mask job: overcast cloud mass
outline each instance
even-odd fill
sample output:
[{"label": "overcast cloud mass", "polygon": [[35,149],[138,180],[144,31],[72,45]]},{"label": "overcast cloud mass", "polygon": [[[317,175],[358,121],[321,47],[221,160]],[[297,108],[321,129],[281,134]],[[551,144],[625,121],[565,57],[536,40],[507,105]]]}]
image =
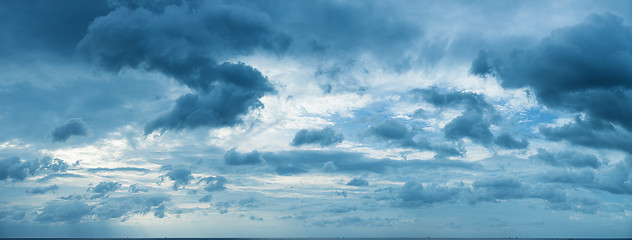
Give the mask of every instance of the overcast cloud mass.
[{"label": "overcast cloud mass", "polygon": [[540,237],[563,238],[596,237],[632,237],[632,1],[185,1],[69,0],[59,1],[0,1],[0,197],[0,237]]}]

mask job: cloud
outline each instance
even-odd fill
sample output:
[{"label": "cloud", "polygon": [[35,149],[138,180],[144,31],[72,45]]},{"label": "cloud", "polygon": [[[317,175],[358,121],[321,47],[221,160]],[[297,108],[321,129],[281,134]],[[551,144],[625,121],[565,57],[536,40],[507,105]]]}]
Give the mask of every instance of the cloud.
[{"label": "cloud", "polygon": [[[445,144],[435,144],[430,142],[430,140],[415,133],[414,130],[411,130],[399,120],[389,118],[376,126],[372,126],[367,130],[367,134],[397,145],[403,148],[410,148],[424,151],[427,150],[435,151],[437,153],[436,157],[453,156],[458,156],[462,154],[462,150],[456,148]],[[422,133],[421,129],[416,131]]]},{"label": "cloud", "polygon": [[418,160],[410,159],[406,161],[387,159],[378,159],[366,157],[363,153],[339,151],[307,150],[299,150],[295,151],[265,152],[262,155],[268,165],[274,168],[278,175],[289,175],[305,173],[311,170],[351,173],[373,172],[382,174],[389,173],[403,172],[414,169],[452,168],[475,169],[481,167],[477,164],[455,160]]},{"label": "cloud", "polygon": [[358,186],[356,187],[364,186],[368,186],[369,184],[367,180],[363,178],[357,178],[357,177],[346,183],[346,185],[353,186]]},{"label": "cloud", "polygon": [[55,128],[51,133],[53,143],[54,142],[64,142],[68,140],[72,136],[86,136],[88,133],[88,126],[80,119],[70,119],[64,124],[60,126]]},{"label": "cloud", "polygon": [[[550,108],[585,113],[589,118],[623,127],[627,132],[632,131],[632,114],[627,104],[632,98],[632,84],[629,80],[632,76],[632,42],[628,40],[632,37],[632,28],[628,25],[624,25],[624,21],[621,17],[608,13],[603,14],[591,14],[581,23],[572,26],[556,29],[532,48],[516,50],[508,54],[494,57],[481,53],[474,61],[472,68],[477,70],[481,62],[491,63],[492,72],[505,88],[517,88],[528,87],[533,90],[538,101]],[[585,128],[583,135],[590,135],[598,129]],[[563,137],[573,143],[572,136]],[[485,69],[476,72],[484,73]],[[592,147],[603,147],[596,144]]]},{"label": "cloud", "polygon": [[183,168],[175,168],[177,169],[170,170],[165,176],[169,177],[170,180],[174,181],[173,186],[172,188],[177,191],[181,185],[182,186],[187,185],[194,179],[192,175],[190,170]]},{"label": "cloud", "polygon": [[273,52],[283,52],[289,44],[289,38],[274,28],[266,15],[245,8],[210,3],[201,5],[193,12],[186,4],[166,6],[161,13],[153,13],[143,8],[130,9],[121,7],[104,16],[97,19],[88,27],[88,32],[79,44],[78,49],[104,69],[117,72],[126,67],[143,69],[162,73],[198,92],[181,96],[171,110],[150,121],[145,127],[145,134],[158,130],[173,130],[194,129],[200,127],[229,127],[240,123],[240,117],[252,110],[263,106],[259,99],[267,93],[274,92],[274,88],[259,71],[243,63],[219,63],[216,59],[229,58],[235,55],[247,55],[258,49],[262,49]]},{"label": "cloud", "polygon": [[102,219],[123,218],[123,221],[133,214],[145,214],[153,212],[154,217],[164,218],[166,211],[166,203],[171,200],[169,196],[151,195],[136,195],[132,196],[110,198],[103,202],[95,206],[91,213],[93,215],[98,218]]},{"label": "cloud", "polygon": [[463,113],[452,120],[444,126],[443,131],[446,138],[450,140],[459,140],[463,138],[468,138],[475,142],[485,146],[490,146],[495,139],[490,129],[491,124],[496,123],[498,119],[497,113],[493,106],[486,101],[483,95],[470,92],[454,92],[442,93],[435,87],[425,89],[416,89],[411,92],[420,97],[427,102],[440,108],[462,108],[466,110]]},{"label": "cloud", "polygon": [[86,170],[89,172],[95,173],[98,172],[137,172],[146,173],[152,171],[150,170],[145,168],[131,167],[124,167],[110,168],[106,168],[100,167],[98,168],[91,168]]},{"label": "cloud", "polygon": [[620,150],[628,153],[632,153],[632,142],[628,140],[632,137],[632,133],[614,125],[611,123],[588,117],[588,119],[577,116],[575,116],[574,121],[558,127],[540,127],[539,131],[545,136],[547,140],[556,141],[567,141],[572,144],[589,147]]},{"label": "cloud", "polygon": [[113,192],[119,189],[120,189],[121,185],[120,183],[114,182],[101,182],[94,187],[88,190],[94,193],[95,193],[91,198],[91,199],[102,198],[107,198],[109,193]]},{"label": "cloud", "polygon": [[67,223],[76,223],[78,222],[90,214],[93,208],[85,203],[81,201],[51,201],[46,203],[45,207],[38,213],[34,220],[34,221],[44,223],[62,222]]},{"label": "cloud", "polygon": [[260,152],[255,150],[249,153],[242,153],[238,152],[236,148],[232,148],[231,150],[227,151],[225,155],[224,156],[224,162],[229,165],[251,165],[258,164],[263,162],[263,159],[261,158],[261,154]]},{"label": "cloud", "polygon": [[331,213],[338,214],[351,212],[357,210],[357,207],[349,206],[343,206],[333,205],[331,206],[330,206],[323,211],[326,213]]},{"label": "cloud", "polygon": [[538,148],[538,153],[529,158],[540,160],[548,164],[555,166],[585,167],[594,168],[599,168],[602,164],[594,155],[586,154],[582,154],[577,152],[569,151],[565,151],[554,153],[549,152],[542,148]]},{"label": "cloud", "polygon": [[207,185],[204,186],[204,190],[208,192],[221,191],[226,190],[225,184],[227,180],[224,176],[219,176],[212,177],[207,177],[200,180],[199,182],[203,182]]},{"label": "cloud", "polygon": [[65,172],[69,166],[63,161],[59,159],[55,158],[48,157],[44,157],[40,159],[30,160],[22,160],[17,156],[0,159],[0,180],[5,180],[10,179],[18,181],[22,181],[30,175],[34,175],[38,172],[48,171],[46,172]]},{"label": "cloud", "polygon": [[53,192],[58,189],[60,188],[55,184],[56,185],[53,185],[45,187],[36,187],[25,191],[28,193],[33,194],[44,194],[48,192]]},{"label": "cloud", "polygon": [[212,198],[212,195],[209,194],[204,196],[197,201],[201,202],[207,202],[205,203],[211,202]]},{"label": "cloud", "polygon": [[0,13],[3,17],[3,23],[0,28],[6,35],[0,37],[0,52],[9,59],[15,59],[22,61],[53,56],[57,58],[66,58],[73,55],[76,45],[84,35],[88,26],[93,19],[110,11],[106,1],[96,1],[91,4],[85,4],[80,0],[69,0],[71,1],[57,3],[47,2],[32,4],[16,1],[5,4],[0,8]]},{"label": "cloud", "polygon": [[[470,92],[451,92],[443,93],[435,87],[424,89],[413,89],[412,94],[441,109],[449,108],[456,109],[464,109],[464,112],[446,124],[443,129],[446,139],[457,141],[463,138],[467,138],[486,147],[490,147],[496,145],[506,149],[523,149],[528,147],[528,142],[525,138],[519,141],[508,133],[503,133],[495,137],[491,130],[491,125],[499,123],[499,116],[497,111],[490,103],[486,101],[484,95]],[[470,70],[473,71],[485,71],[480,69]],[[480,68],[482,66],[475,66]]]},{"label": "cloud", "polygon": [[523,139],[519,141],[509,134],[508,133],[504,133],[498,136],[497,136],[495,140],[494,139],[494,144],[506,149],[524,149],[528,147],[529,143],[526,139]]},{"label": "cloud", "polygon": [[338,133],[330,127],[327,127],[320,130],[316,129],[313,130],[303,129],[297,132],[295,136],[291,142],[290,145],[294,146],[298,146],[310,144],[318,144],[323,147],[328,146],[334,145],[343,142],[344,138],[342,134]]},{"label": "cloud", "polygon": [[459,193],[459,189],[451,188],[439,185],[433,184],[429,184],[424,187],[423,185],[414,181],[410,181],[406,182],[399,192],[397,196],[399,200],[397,204],[402,207],[415,207],[425,205],[430,205],[435,203],[439,203],[453,200]]},{"label": "cloud", "polygon": [[[293,43],[291,50],[293,54],[319,60],[324,59],[336,59],[340,62],[360,59],[360,56],[369,56],[385,65],[404,70],[408,68],[415,59],[409,52],[416,46],[417,42],[423,35],[422,27],[397,14],[393,9],[378,2],[368,2],[364,4],[356,4],[348,2],[281,2],[272,1],[258,3],[259,7],[273,16],[275,23],[292,37]],[[293,14],[297,12],[304,13],[299,15]],[[297,26],[295,22],[303,23]]]},{"label": "cloud", "polygon": [[353,226],[365,227],[368,226],[375,227],[396,226],[401,225],[400,219],[392,218],[381,218],[379,217],[363,218],[356,216],[345,216],[345,217],[330,219],[319,220],[312,223],[314,226],[321,227],[325,227],[334,226],[338,227]]},{"label": "cloud", "polygon": [[58,178],[86,178],[85,176],[77,174],[71,173],[56,173],[54,174],[49,174],[37,180],[36,182],[47,182],[50,180]]},{"label": "cloud", "polygon": [[[260,72],[244,64],[234,64],[226,63],[221,66],[230,71],[234,71],[234,73],[226,74],[228,78],[221,82],[215,83],[208,93],[188,94],[179,97],[172,109],[147,123],[145,127],[145,133],[148,134],[160,129],[167,130],[171,129],[175,130],[192,129],[200,127],[207,127],[214,128],[235,126],[241,122],[241,116],[245,115],[251,110],[263,107],[259,99],[267,93],[273,92],[273,88],[268,82],[267,78],[263,77]],[[240,81],[239,84],[245,84],[242,86],[237,84],[233,81]],[[255,86],[259,82],[263,82],[260,86]],[[248,86],[249,82],[253,82],[251,86]]]}]

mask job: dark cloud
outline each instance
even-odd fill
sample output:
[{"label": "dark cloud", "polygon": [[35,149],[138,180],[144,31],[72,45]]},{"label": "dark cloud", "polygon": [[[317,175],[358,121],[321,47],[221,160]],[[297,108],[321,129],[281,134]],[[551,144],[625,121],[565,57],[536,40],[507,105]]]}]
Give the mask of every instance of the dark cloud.
[{"label": "dark cloud", "polygon": [[0,159],[0,180],[4,180],[11,179],[17,181],[21,181],[31,175],[34,175],[39,172],[65,172],[69,166],[62,160],[55,158],[48,157],[44,157],[40,159],[30,160],[22,160],[18,157],[9,157]]},{"label": "dark cloud", "polygon": [[84,35],[89,24],[96,17],[106,14],[111,10],[106,1],[98,0],[87,4],[80,0],[72,0],[58,3],[48,2],[10,0],[3,3],[0,7],[0,14],[4,19],[0,25],[0,31],[4,33],[0,38],[0,54],[8,59],[16,59],[23,60],[53,55],[63,59],[73,55],[76,45]]},{"label": "dark cloud", "polygon": [[0,180],[12,179],[15,180],[24,180],[29,173],[29,166],[26,162],[21,161],[19,157],[9,157],[7,158],[0,159]]},{"label": "dark cloud", "polygon": [[480,50],[477,56],[472,62],[471,68],[470,69],[470,73],[479,76],[484,77],[488,75],[488,74],[492,74],[492,64],[490,61],[490,57],[488,52],[484,50]]},{"label": "dark cloud", "polygon": [[461,115],[455,118],[445,125],[443,129],[446,138],[450,140],[459,140],[463,138],[468,138],[473,141],[485,146],[489,146],[494,142],[494,137],[490,129],[491,125],[499,120],[497,114],[493,106],[486,101],[482,95],[470,92],[455,92],[441,93],[436,87],[425,89],[416,89],[412,91],[413,94],[420,97],[427,102],[440,108],[461,108],[465,110]]},{"label": "dark cloud", "polygon": [[343,142],[344,138],[342,134],[338,133],[330,127],[327,127],[319,130],[317,129],[312,130],[304,129],[297,132],[294,137],[290,144],[293,146],[298,146],[310,144],[318,144],[323,147],[328,146],[334,145]]},{"label": "dark cloud", "polygon": [[504,133],[498,136],[497,136],[495,140],[494,139],[494,144],[506,149],[524,149],[528,147],[529,143],[526,139],[523,139],[519,141],[509,134],[508,133]]},{"label": "dark cloud", "polygon": [[174,181],[173,186],[172,188],[177,191],[181,185],[182,186],[187,185],[194,179],[192,175],[190,170],[183,168],[178,168],[171,170],[164,176],[167,176],[170,180]]},{"label": "dark cloud", "polygon": [[36,187],[25,191],[28,193],[33,194],[44,194],[48,192],[53,192],[58,189],[60,188],[55,184],[56,185],[53,185],[45,187]]},{"label": "dark cloud", "polygon": [[72,136],[86,136],[88,133],[88,128],[87,124],[82,121],[84,120],[78,119],[70,119],[64,124],[60,126],[55,128],[51,133],[52,141],[55,142],[64,142]]},{"label": "dark cloud", "polygon": [[411,182],[406,182],[399,192],[398,195],[398,205],[402,207],[415,207],[425,205],[430,205],[435,203],[439,203],[453,200],[459,193],[459,189],[454,188],[450,188],[434,184],[429,184],[424,186],[420,183],[413,181],[409,181]]},{"label": "dark cloud", "polygon": [[576,116],[574,121],[559,127],[542,127],[538,130],[549,140],[556,141],[567,141],[573,144],[578,145],[596,148],[614,149],[624,151],[628,153],[632,153],[632,141],[628,141],[632,138],[632,133],[623,129],[617,127],[611,123],[591,118],[585,119],[580,116]]},{"label": "dark cloud", "polygon": [[263,162],[263,159],[261,158],[261,154],[259,151],[253,150],[252,152],[248,153],[242,153],[238,152],[236,148],[232,148],[231,150],[227,151],[225,155],[224,156],[224,162],[229,165],[249,165],[258,164]]},{"label": "dark cloud", "polygon": [[[590,118],[623,127],[628,132],[632,130],[632,112],[628,103],[632,100],[632,40],[632,28],[625,24],[622,18],[609,13],[589,15],[582,23],[552,31],[533,48],[516,50],[505,56],[497,57],[481,55],[474,61],[472,68],[476,70],[482,61],[490,63],[494,74],[505,88],[517,88],[528,87],[532,89],[539,102],[551,108],[584,113]],[[586,136],[599,132],[592,128],[576,129],[577,133]],[[573,136],[556,135],[573,143]],[[598,144],[592,144],[592,147],[606,147]]]},{"label": "dark cloud", "polygon": [[[464,109],[464,112],[446,124],[443,129],[446,139],[453,140],[460,140],[463,138],[468,138],[473,141],[487,147],[491,147],[493,144],[506,149],[523,149],[528,147],[528,142],[525,138],[519,141],[507,133],[503,133],[495,137],[491,130],[491,125],[499,123],[499,116],[495,108],[490,103],[486,101],[483,95],[470,92],[450,92],[444,93],[440,92],[438,88],[433,87],[426,89],[416,89],[412,91],[413,95],[441,109],[450,108],[455,109]],[[486,71],[483,69],[473,69],[470,71]],[[483,66],[473,66],[473,68],[483,68]],[[482,65],[484,63],[475,63]]]},{"label": "dark cloud", "polygon": [[[221,82],[215,83],[209,93],[191,94],[184,95],[177,99],[175,105],[172,109],[149,122],[145,127],[145,133],[147,134],[160,129],[166,130],[171,129],[178,130],[187,129],[194,129],[200,127],[209,127],[214,128],[235,126],[237,124],[241,123],[241,116],[245,115],[251,110],[263,107],[259,99],[266,93],[273,92],[273,88],[268,82],[267,78],[263,77],[257,70],[243,64],[235,64],[225,63],[224,65],[236,73],[229,74],[229,77],[255,77],[252,79],[242,79],[240,80],[233,78],[225,80],[230,81],[251,81],[254,85],[258,82],[265,82],[261,88],[250,88],[255,86],[240,86],[230,82]],[[252,73],[241,73],[237,71],[248,71]]]},{"label": "dark cloud", "polygon": [[570,151],[565,151],[554,153],[549,152],[546,150],[538,147],[538,153],[529,158],[540,160],[548,164],[555,166],[585,167],[594,168],[598,168],[603,164],[594,155],[586,154]]},{"label": "dark cloud", "polygon": [[[397,145],[403,148],[408,148],[417,149],[422,151],[426,150],[435,151],[437,157],[454,156],[458,156],[462,154],[462,150],[446,144],[435,144],[430,142],[430,140],[415,133],[415,130],[410,129],[399,120],[393,119],[387,119],[376,126],[372,126],[368,129],[367,134]],[[422,133],[421,129],[416,131]]]},{"label": "dark cloud", "polygon": [[120,183],[114,182],[100,182],[100,183],[96,185],[96,186],[89,189],[89,191],[94,193],[94,195],[90,198],[92,199],[101,198],[105,198],[109,196],[109,194],[119,189],[120,189],[121,185]]},{"label": "dark cloud", "polygon": [[367,180],[363,178],[355,178],[350,181],[346,183],[346,185],[353,186],[359,186],[357,187],[364,186],[368,186],[369,184]]},{"label": "dark cloud", "polygon": [[280,52],[284,51],[289,43],[289,38],[274,28],[266,15],[244,8],[222,5],[214,5],[209,2],[194,10],[184,6],[171,5],[165,8],[163,12],[153,13],[143,8],[130,9],[122,7],[101,18],[96,19],[90,26],[86,35],[77,47],[84,53],[104,68],[113,71],[119,71],[125,67],[138,68],[162,73],[198,92],[181,96],[172,109],[151,121],[145,127],[145,134],[158,130],[172,130],[193,129],[204,126],[213,128],[231,126],[240,123],[240,117],[252,110],[263,106],[259,100],[266,93],[274,92],[274,88],[259,71],[243,63],[218,63],[216,59],[229,58],[235,55],[247,55],[258,49]]},{"label": "dark cloud", "polygon": [[84,217],[89,216],[93,209],[94,208],[81,201],[53,201],[46,203],[45,207],[37,213],[37,215],[33,221],[44,223],[60,222],[69,223],[76,223],[83,219]]},{"label": "dark cloud", "polygon": [[454,140],[459,140],[467,137],[473,141],[485,146],[489,146],[494,139],[494,137],[490,129],[491,123],[481,112],[473,111],[466,111],[461,115],[452,120],[444,126],[443,130],[447,139]]},{"label": "dark cloud", "polygon": [[226,177],[220,176],[211,177],[207,177],[200,180],[199,182],[203,182],[205,183],[204,190],[208,192],[221,191],[226,190],[225,184],[227,181]]}]

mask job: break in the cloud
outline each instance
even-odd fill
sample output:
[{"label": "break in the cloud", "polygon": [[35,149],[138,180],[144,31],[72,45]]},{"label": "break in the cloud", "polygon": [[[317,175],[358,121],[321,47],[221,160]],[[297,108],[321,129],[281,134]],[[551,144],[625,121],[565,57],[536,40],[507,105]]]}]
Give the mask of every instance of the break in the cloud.
[{"label": "break in the cloud", "polygon": [[456,1],[446,2],[412,1],[391,2],[371,1],[126,1],[113,0],[48,2],[7,0],[0,8],[0,122],[0,237],[239,237],[508,237],[630,237],[632,183],[632,111],[631,107],[632,15],[630,1]]}]

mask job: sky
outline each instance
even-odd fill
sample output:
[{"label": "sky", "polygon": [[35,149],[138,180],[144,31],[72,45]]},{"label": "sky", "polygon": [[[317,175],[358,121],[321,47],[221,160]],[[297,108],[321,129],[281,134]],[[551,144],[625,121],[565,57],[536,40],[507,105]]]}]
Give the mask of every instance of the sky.
[{"label": "sky", "polygon": [[0,237],[574,237],[632,237],[632,1],[421,1],[246,1],[4,0],[0,5],[0,162]]}]

